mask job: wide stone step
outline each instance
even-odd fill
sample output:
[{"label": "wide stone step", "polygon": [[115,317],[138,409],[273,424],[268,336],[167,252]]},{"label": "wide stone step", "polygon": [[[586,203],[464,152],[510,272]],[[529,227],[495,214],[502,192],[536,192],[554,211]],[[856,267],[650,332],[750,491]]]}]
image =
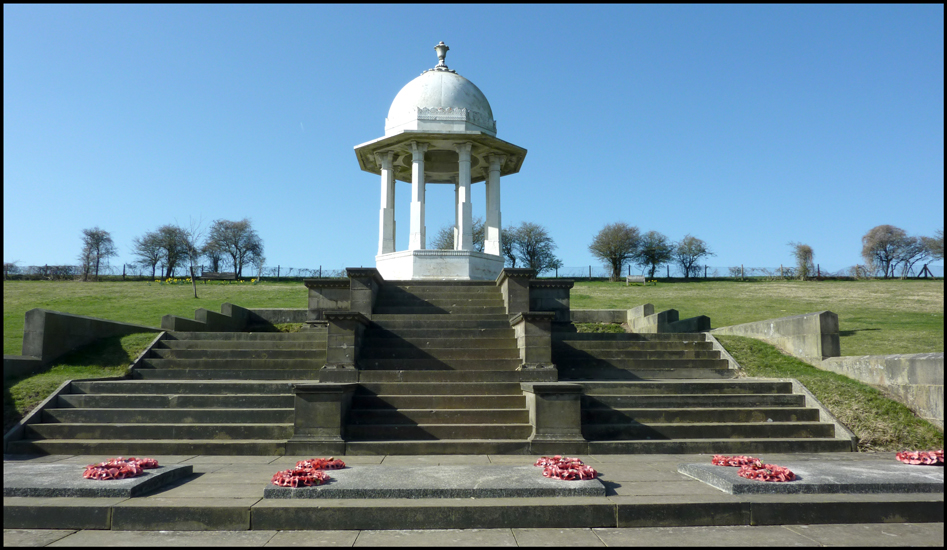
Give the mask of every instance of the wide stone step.
[{"label": "wide stone step", "polygon": [[361,382],[356,395],[497,395],[506,395],[523,396],[522,390],[519,382],[503,382],[481,383],[476,382],[464,383],[436,383],[414,382]]},{"label": "wide stone step", "polygon": [[469,371],[435,370],[422,371],[412,370],[391,370],[387,371],[359,371],[359,381],[364,383],[375,382],[434,382],[440,384],[463,382],[520,382],[523,378],[523,373],[519,371]]},{"label": "wide stone step", "polygon": [[267,424],[292,423],[294,418],[294,408],[278,409],[209,409],[159,408],[155,409],[135,408],[102,408],[98,409],[86,408],[72,408],[70,409],[48,409],[43,412],[43,422],[58,423],[90,423],[94,424],[139,422],[144,423],[192,423],[205,424],[209,423],[230,424]]},{"label": "wide stone step", "polygon": [[583,423],[615,424],[625,422],[656,423],[675,423],[720,422],[730,423],[745,422],[793,422],[802,421],[815,422],[819,421],[819,409],[809,408],[689,408],[621,409],[599,408],[589,408],[582,411]]},{"label": "wide stone step", "polygon": [[694,350],[709,351],[713,350],[712,342],[696,341],[655,341],[639,340],[605,341],[590,340],[586,341],[554,341],[552,345],[553,353],[583,350],[595,351],[604,350],[628,350],[635,351],[658,350]]},{"label": "wide stone step", "polygon": [[805,396],[800,394],[753,394],[713,395],[684,394],[680,395],[606,395],[582,396],[582,408],[610,408],[614,409],[645,408],[683,408],[688,407],[711,408],[753,407],[805,407]]},{"label": "wide stone step", "polygon": [[221,424],[217,423],[207,424],[141,424],[137,423],[129,424],[112,423],[94,424],[89,423],[73,424],[57,423],[59,424],[31,424],[26,429],[26,437],[30,439],[214,439],[230,440],[235,439],[289,439],[293,432],[293,424]]},{"label": "wide stone step", "polygon": [[491,370],[502,371],[513,371],[522,365],[521,359],[409,359],[388,359],[368,358],[358,360],[358,368],[366,370],[470,370],[487,371]]},{"label": "wide stone step", "polygon": [[493,307],[503,307],[504,303],[501,295],[488,295],[479,293],[466,295],[449,295],[424,298],[414,295],[393,295],[379,294],[374,306],[395,307],[420,307],[429,306],[439,308],[454,306]]},{"label": "wide stone step", "polygon": [[325,340],[326,329],[308,329],[300,332],[189,332],[185,331],[168,333],[168,339],[175,340],[190,340],[245,341],[292,341]]},{"label": "wide stone step", "polygon": [[723,394],[758,394],[771,393],[792,394],[793,390],[791,381],[780,381],[745,379],[734,380],[674,381],[620,382],[581,382],[585,395],[615,395],[706,394],[710,393]]},{"label": "wide stone step", "polygon": [[702,342],[707,341],[706,335],[702,333],[584,333],[560,332],[552,331],[552,342],[562,342],[574,346],[573,342],[599,341],[604,342],[614,341],[623,342],[645,341],[696,342]]},{"label": "wide stone step", "polygon": [[526,407],[526,397],[521,395],[381,395],[355,395],[351,406],[356,409],[426,409],[430,410],[439,409],[520,409]]},{"label": "wide stone step", "polygon": [[399,339],[416,344],[421,344],[427,340],[432,338],[457,340],[462,339],[468,340],[473,339],[514,339],[514,331],[507,324],[507,328],[408,328],[386,329],[375,327],[367,329],[365,333],[365,341],[375,344],[376,340],[389,339]]},{"label": "wide stone step", "polygon": [[668,439],[717,439],[740,438],[826,438],[834,437],[834,425],[828,423],[810,422],[765,422],[763,423],[681,423],[665,424],[657,423],[583,424],[583,435],[590,440]]},{"label": "wide stone step", "polygon": [[320,339],[302,340],[179,340],[162,340],[153,349],[194,350],[251,350],[268,349],[291,350],[325,350],[326,344],[326,337]]},{"label": "wide stone step", "polygon": [[[372,315],[372,328],[393,331],[400,331],[406,329],[432,329],[436,330],[453,329],[510,329],[509,319],[503,318],[476,319],[477,316],[427,315],[422,316]],[[414,317],[407,319],[401,317]]]},{"label": "wide stone step", "polygon": [[463,348],[486,349],[509,349],[518,350],[517,341],[513,338],[417,338],[410,340],[393,337],[380,337],[376,338],[371,334],[363,339],[363,353],[370,350],[373,354],[376,349],[380,349],[386,352],[397,352],[403,350],[420,350],[452,348],[456,349]]},{"label": "wide stone step", "polygon": [[314,358],[298,359],[213,359],[209,358],[199,359],[165,359],[149,358],[142,360],[142,366],[138,371],[146,368],[163,369],[225,369],[229,370],[252,369],[318,369],[325,365],[325,358]]},{"label": "wide stone step", "polygon": [[236,359],[246,360],[251,359],[278,360],[296,359],[311,360],[320,360],[324,363],[327,350],[323,349],[298,349],[294,350],[278,349],[155,349],[151,351],[157,358],[164,359],[192,360],[215,359],[213,360]]},{"label": "wide stone step", "polygon": [[273,456],[285,454],[285,438],[271,440],[210,440],[188,439],[155,440],[137,439],[103,440],[74,439],[66,440],[23,440],[11,442],[9,451],[16,454],[85,455],[118,456],[191,455],[258,456]]},{"label": "wide stone step", "polygon": [[379,359],[396,359],[412,362],[419,359],[453,360],[464,359],[497,360],[495,359],[519,360],[519,350],[509,345],[506,349],[493,349],[486,347],[465,348],[461,347],[438,348],[427,346],[422,348],[416,347],[404,347],[398,348],[374,346],[365,346],[361,353],[361,362]]},{"label": "wide stone step", "polygon": [[132,380],[119,380],[115,381],[73,381],[70,387],[72,394],[198,394],[202,395],[255,394],[293,394],[293,386],[289,383],[271,383],[236,381],[215,381],[206,383],[195,381],[154,381]]},{"label": "wide stone step", "polygon": [[553,349],[552,356],[554,361],[596,361],[611,362],[615,360],[635,360],[646,359],[655,360],[688,359],[708,359],[719,360],[721,356],[719,352],[711,350],[639,350],[617,349],[583,350],[559,350]]},{"label": "wide stone step", "polygon": [[286,381],[290,380],[303,381],[310,381],[319,380],[321,372],[321,368],[303,369],[196,369],[183,368],[151,369],[147,368],[136,370],[134,376],[143,380],[177,380],[208,381],[244,380],[273,381]]},{"label": "wide stone step", "polygon": [[523,438],[507,440],[460,440],[456,439],[450,440],[376,441],[346,441],[346,455],[369,455],[373,456],[388,455],[506,455],[517,454],[521,455],[529,453],[529,441]]},{"label": "wide stone step", "polygon": [[350,425],[363,425],[380,424],[384,425],[405,424],[409,425],[424,424],[529,424],[529,411],[525,409],[444,409],[440,410],[420,409],[354,409],[350,412],[349,421]]},{"label": "wide stone step", "polygon": [[376,304],[373,309],[373,319],[377,316],[383,315],[387,317],[394,315],[418,315],[422,316],[433,315],[443,315],[447,314],[457,316],[505,315],[505,307],[501,305],[495,306],[454,305],[434,306],[415,306]]},{"label": "wide stone step", "polygon": [[611,367],[607,368],[571,368],[567,366],[560,366],[558,370],[559,380],[581,382],[589,380],[642,381],[648,381],[670,379],[692,380],[705,379],[728,379],[736,376],[735,371],[727,369],[685,368],[656,369],[650,370],[646,368],[624,369]]},{"label": "wide stone step", "polygon": [[475,424],[434,424],[412,425],[393,424],[347,425],[347,438],[353,440],[411,440],[478,439],[526,439],[532,434],[532,426],[528,424],[493,424],[489,425]]},{"label": "wide stone step", "polygon": [[589,454],[732,454],[757,455],[767,453],[802,453],[851,452],[851,442],[846,439],[824,438],[745,438],[741,439],[696,439],[589,441]]},{"label": "wide stone step", "polygon": [[151,395],[126,395],[110,394],[106,395],[88,394],[68,394],[58,396],[56,406],[60,408],[142,408],[146,409],[169,408],[182,408],[186,409],[207,408],[245,409],[256,408],[294,408],[294,394],[279,395],[239,394],[221,395],[217,394]]},{"label": "wide stone step", "polygon": [[607,359],[593,358],[589,359],[583,358],[569,358],[561,357],[556,363],[560,368],[583,369],[593,369],[610,368],[632,370],[686,369],[691,368],[714,369],[729,369],[729,363],[726,359],[706,358],[672,358],[668,359],[634,358],[615,358]]}]

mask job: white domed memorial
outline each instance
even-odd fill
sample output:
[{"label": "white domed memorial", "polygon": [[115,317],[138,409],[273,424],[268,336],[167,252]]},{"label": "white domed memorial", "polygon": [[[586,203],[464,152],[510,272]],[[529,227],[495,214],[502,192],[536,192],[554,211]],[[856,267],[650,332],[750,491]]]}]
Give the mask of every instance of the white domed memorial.
[{"label": "white domed memorial", "polygon": [[[496,138],[496,123],[488,99],[478,87],[445,64],[448,47],[441,41],[435,48],[439,62],[403,87],[393,100],[386,120],[384,137],[356,146],[355,151],[361,170],[381,175],[381,192],[379,241],[376,268],[385,280],[495,280],[503,268],[501,241],[500,177],[519,172],[527,150]],[[453,250],[430,250],[426,248],[425,207],[425,188],[427,184],[447,184],[455,187],[455,240]],[[395,250],[395,181],[411,184],[410,224],[408,250]],[[473,250],[471,184],[485,182],[486,210],[484,252]]]}]

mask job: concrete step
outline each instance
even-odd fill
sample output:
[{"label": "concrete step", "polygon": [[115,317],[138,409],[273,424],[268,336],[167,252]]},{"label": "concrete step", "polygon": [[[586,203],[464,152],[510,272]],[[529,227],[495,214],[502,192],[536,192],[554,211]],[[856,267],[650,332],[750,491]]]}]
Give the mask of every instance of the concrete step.
[{"label": "concrete step", "polygon": [[712,350],[673,350],[669,349],[659,350],[600,349],[596,350],[559,350],[553,349],[552,354],[553,360],[557,362],[574,361],[601,361],[649,359],[653,360],[668,359],[710,359],[719,360],[721,356],[720,352]]},{"label": "concrete step", "polygon": [[589,408],[582,410],[583,423],[616,424],[626,422],[651,423],[681,423],[722,422],[726,423],[749,422],[765,423],[769,421],[778,422],[795,422],[800,421],[819,422],[819,410],[814,408],[789,407],[777,408],[705,408],[684,407],[680,408],[622,409],[604,408]]},{"label": "concrete step", "polygon": [[810,422],[718,423],[714,423],[653,423],[583,424],[583,435],[590,440],[676,439],[788,438],[834,438],[834,425],[828,423]]},{"label": "concrete step", "polygon": [[88,440],[103,439],[205,439],[212,440],[287,439],[291,437],[293,432],[293,424],[226,424],[214,423],[206,424],[184,423],[175,424],[105,423],[100,424],[84,423],[76,424],[54,423],[28,425],[25,434],[27,439],[84,439]]},{"label": "concrete step", "polygon": [[325,350],[326,337],[317,339],[297,340],[174,340],[161,340],[154,349],[193,350],[250,350],[269,349],[292,350]]},{"label": "concrete step", "polygon": [[135,370],[143,370],[147,368],[160,369],[224,369],[231,370],[254,369],[319,369],[325,365],[325,358],[312,357],[304,359],[300,358],[292,359],[218,359],[214,358],[194,359],[171,359],[149,358],[142,360],[142,367]]},{"label": "concrete step", "polygon": [[527,424],[493,424],[489,425],[475,424],[432,424],[410,425],[397,424],[347,425],[347,439],[364,441],[415,440],[484,439],[520,439],[525,440],[532,434],[532,425]]},{"label": "concrete step", "polygon": [[253,424],[266,424],[293,423],[294,408],[272,409],[265,408],[247,409],[221,408],[217,409],[153,408],[71,408],[69,409],[48,409],[43,412],[43,422],[72,424],[81,423],[89,423],[93,424],[131,422],[177,424],[186,423]]},{"label": "concrete step", "polygon": [[204,381],[248,380],[269,381],[291,380],[304,381],[319,381],[321,366],[319,368],[303,369],[289,369],[285,368],[275,369],[227,369],[223,368],[211,369],[172,368],[162,369],[152,369],[146,368],[135,370],[134,377],[144,380],[181,380]]},{"label": "concrete step", "polygon": [[511,360],[518,360],[520,352],[513,346],[508,346],[504,349],[494,349],[486,346],[468,347],[451,347],[441,348],[426,346],[422,348],[416,347],[392,347],[366,346],[362,349],[360,360],[365,361],[380,359],[399,360],[410,362],[420,359],[452,360],[465,359],[494,360],[498,359]]},{"label": "concrete step", "polygon": [[656,350],[694,350],[709,351],[713,350],[712,342],[696,341],[663,341],[629,340],[601,341],[593,340],[571,341],[553,341],[552,347],[554,353],[566,351],[589,350],[631,350],[635,351]]},{"label": "concrete step", "polygon": [[195,360],[212,359],[216,360],[233,359],[255,359],[278,360],[297,359],[320,360],[325,364],[326,348],[320,349],[192,349],[152,349],[154,358],[164,359]]},{"label": "concrete step", "polygon": [[430,410],[443,409],[518,409],[526,407],[526,397],[521,395],[370,395],[354,395],[352,405],[352,409],[426,409]]},{"label": "concrete step", "polygon": [[552,333],[552,338],[553,342],[564,342],[574,346],[573,342],[596,341],[604,342],[615,341],[625,341],[629,342],[642,341],[701,342],[707,341],[705,333],[590,333],[556,332],[555,329]]},{"label": "concrete step", "polygon": [[184,331],[167,333],[170,340],[187,340],[191,341],[198,340],[237,341],[290,341],[325,340],[327,329],[309,329],[297,332],[190,332]]},{"label": "concrete step", "polygon": [[73,381],[70,387],[72,394],[196,394],[205,395],[214,394],[218,395],[235,394],[293,394],[293,386],[289,383],[274,383],[235,381],[217,381],[204,383],[195,381],[165,381],[119,380],[115,381]]},{"label": "concrete step", "polygon": [[484,383],[480,382],[462,383],[435,383],[413,382],[377,382],[371,383],[361,382],[356,395],[486,395],[508,395],[523,396],[522,390],[519,382],[502,382]]},{"label": "concrete step", "polygon": [[393,315],[445,315],[443,314],[456,315],[474,316],[485,315],[505,315],[505,308],[502,304],[497,306],[462,305],[422,306],[376,304],[373,308],[373,319],[377,316],[383,315],[387,317]]},{"label": "concrete step", "polygon": [[397,441],[346,441],[346,455],[472,455],[529,454],[530,450],[528,440],[521,438],[509,440],[417,440],[409,441],[405,440]]},{"label": "concrete step", "polygon": [[441,384],[459,382],[520,382],[523,378],[523,373],[519,371],[466,371],[432,370],[425,371],[399,370],[389,371],[359,371],[359,381],[363,383],[378,382],[435,382]]},{"label": "concrete step", "polygon": [[505,349],[518,350],[516,341],[513,337],[507,338],[419,338],[408,340],[395,337],[378,337],[374,334],[370,334],[363,339],[363,354],[367,351],[383,350],[385,352],[398,352],[402,350],[422,350],[451,348],[492,349],[496,350]]},{"label": "concrete step", "polygon": [[164,395],[158,394],[144,395],[136,394],[130,395],[110,394],[104,395],[69,394],[58,396],[56,408],[112,408],[125,409],[129,408],[156,409],[176,408],[185,409],[205,408],[214,409],[255,409],[288,408],[294,407],[294,394],[271,395],[249,394],[204,394]]},{"label": "concrete step", "polygon": [[522,365],[521,359],[435,359],[431,358],[419,359],[393,359],[365,358],[358,361],[359,368],[366,370],[468,370],[487,371],[491,370],[502,371],[514,371]]},{"label": "concrete step", "polygon": [[805,396],[800,394],[737,394],[729,395],[709,394],[705,395],[697,394],[683,394],[679,395],[598,395],[581,397],[583,409],[602,408],[618,409],[687,408],[693,407],[702,408],[767,407],[805,407]]},{"label": "concrete step", "polygon": [[558,376],[560,381],[582,382],[592,380],[606,381],[611,380],[620,381],[649,381],[667,379],[695,380],[704,379],[727,379],[735,377],[735,372],[728,369],[678,368],[649,370],[645,368],[623,369],[613,367],[601,368],[571,368],[567,365],[558,367]]},{"label": "concrete step", "polygon": [[510,329],[509,320],[504,316],[496,317],[492,316],[481,319],[474,315],[418,315],[412,316],[390,315],[372,315],[372,328],[393,331],[398,331],[406,329],[431,329],[435,330],[454,329]]},{"label": "concrete step", "polygon": [[630,370],[639,370],[684,369],[694,368],[711,369],[729,369],[729,362],[724,359],[694,358],[614,358],[606,359],[602,358],[582,359],[578,358],[554,357],[554,361],[560,368],[583,369],[591,369],[612,368]]},{"label": "concrete step", "polygon": [[481,293],[465,295],[456,295],[456,294],[423,298],[416,295],[388,295],[381,293],[376,300],[375,306],[392,307],[420,307],[429,306],[439,308],[454,306],[495,307],[505,307],[501,295],[490,295]]},{"label": "concrete step", "polygon": [[791,453],[851,452],[851,442],[845,439],[825,438],[745,438],[743,439],[696,439],[592,441],[588,443],[589,454],[738,454]]},{"label": "concrete step", "polygon": [[507,328],[451,328],[447,327],[434,329],[428,328],[399,328],[387,329],[379,327],[371,327],[366,330],[365,335],[366,342],[375,343],[375,340],[388,339],[399,339],[416,344],[421,344],[427,340],[435,338],[440,339],[464,340],[475,339],[514,339],[514,331],[507,324]]},{"label": "concrete step", "polygon": [[196,439],[186,440],[179,439],[161,440],[132,439],[108,440],[75,439],[65,440],[22,440],[11,442],[9,452],[16,454],[124,456],[185,455],[275,456],[285,454],[286,439],[272,440],[200,440]]},{"label": "concrete step", "polygon": [[353,409],[350,414],[349,425],[369,425],[380,424],[385,425],[404,424],[408,425],[419,424],[529,424],[529,410],[525,409],[444,409],[440,410],[420,409]]},{"label": "concrete step", "polygon": [[583,382],[582,386],[586,395],[628,395],[681,394],[706,394],[710,393],[729,394],[753,394],[772,393],[793,394],[792,382],[782,381],[751,379],[735,379],[730,380],[661,381],[631,382]]}]

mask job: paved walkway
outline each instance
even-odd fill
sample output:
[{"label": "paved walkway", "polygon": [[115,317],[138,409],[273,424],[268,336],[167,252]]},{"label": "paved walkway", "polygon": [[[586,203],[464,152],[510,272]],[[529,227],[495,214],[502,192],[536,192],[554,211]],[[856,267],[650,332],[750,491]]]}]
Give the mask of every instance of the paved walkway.
[{"label": "paved walkway", "polygon": [[[920,507],[940,511],[935,521],[943,516],[943,493],[919,495],[888,494],[836,495],[731,495],[677,472],[680,463],[710,463],[710,455],[598,455],[578,457],[596,469],[607,489],[606,497],[571,498],[479,499],[352,499],[275,501],[261,498],[273,474],[306,457],[202,456],[153,456],[162,464],[192,464],[195,476],[144,496],[114,502],[108,529],[4,529],[4,546],[206,546],[253,546],[278,545],[335,546],[712,546],[854,545],[865,546],[944,546],[943,523],[882,523],[906,519],[897,517],[896,508],[900,501],[930,501]],[[477,521],[479,508],[492,508],[492,517],[507,515],[518,505],[546,508],[563,528],[434,529],[400,530],[401,526],[413,529],[409,518],[458,513],[462,506],[473,520],[457,527],[490,526]],[[481,465],[527,465],[536,461],[533,455],[393,456],[340,456],[348,465],[371,464],[396,466],[477,464]],[[187,511],[218,509],[226,513],[215,531],[188,531],[172,522],[146,528],[120,522],[122,509],[131,517],[135,509],[159,510],[163,508]],[[894,461],[894,453],[773,454],[759,455],[765,462],[779,464],[806,461],[844,465],[869,461]],[[300,512],[303,525],[361,513],[362,523],[333,530],[290,530],[295,525],[279,517]],[[110,458],[103,456],[60,456],[32,457],[28,461],[85,465]],[[839,511],[873,509],[895,514],[874,524],[862,524]],[[607,510],[612,523],[602,523],[591,510]],[[49,499],[36,499],[30,506],[50,506]],[[597,525],[614,525],[617,509],[619,527],[593,527]],[[4,498],[5,508],[21,499]],[[4,457],[21,463],[25,457]],[[684,528],[674,525],[716,525]]]},{"label": "paved walkway", "polygon": [[4,546],[234,546],[238,547],[287,546],[427,546],[446,547],[463,546],[504,547],[527,546],[595,547],[620,546],[929,546],[943,547],[944,543],[944,523],[911,524],[896,523],[892,524],[856,524],[826,525],[635,528],[551,529],[390,530],[302,531],[236,531],[214,532],[174,531],[33,530],[4,530]]}]

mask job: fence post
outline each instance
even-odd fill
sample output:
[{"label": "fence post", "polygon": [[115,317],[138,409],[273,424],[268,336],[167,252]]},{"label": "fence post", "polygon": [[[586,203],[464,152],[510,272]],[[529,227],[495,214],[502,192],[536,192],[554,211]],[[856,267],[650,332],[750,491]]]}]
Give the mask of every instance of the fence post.
[{"label": "fence post", "polygon": [[278,265],[277,279],[279,279],[280,273],[280,265]]},{"label": "fence post", "polygon": [[669,265],[670,264],[666,265],[666,275],[668,279],[670,278],[669,273]]},{"label": "fence post", "polygon": [[123,263],[123,271],[122,280],[124,281],[126,277],[126,264]]},{"label": "fence post", "polygon": [[589,267],[589,281],[591,281],[592,277],[592,269],[590,265]]},{"label": "fence post", "polygon": [[742,263],[741,265],[741,273],[740,277],[742,281],[744,278],[744,267]]},{"label": "fence post", "polygon": [[818,263],[817,265],[817,277],[821,277],[820,269],[820,265]]},{"label": "fence post", "polygon": [[782,279],[784,277],[783,274],[783,266],[781,263],[780,268],[780,278]]},{"label": "fence post", "polygon": [[319,273],[319,278],[322,278],[322,268],[320,264]]},{"label": "fence post", "polygon": [[705,264],[704,273],[704,278],[707,278],[707,270],[708,266],[706,265]]}]

